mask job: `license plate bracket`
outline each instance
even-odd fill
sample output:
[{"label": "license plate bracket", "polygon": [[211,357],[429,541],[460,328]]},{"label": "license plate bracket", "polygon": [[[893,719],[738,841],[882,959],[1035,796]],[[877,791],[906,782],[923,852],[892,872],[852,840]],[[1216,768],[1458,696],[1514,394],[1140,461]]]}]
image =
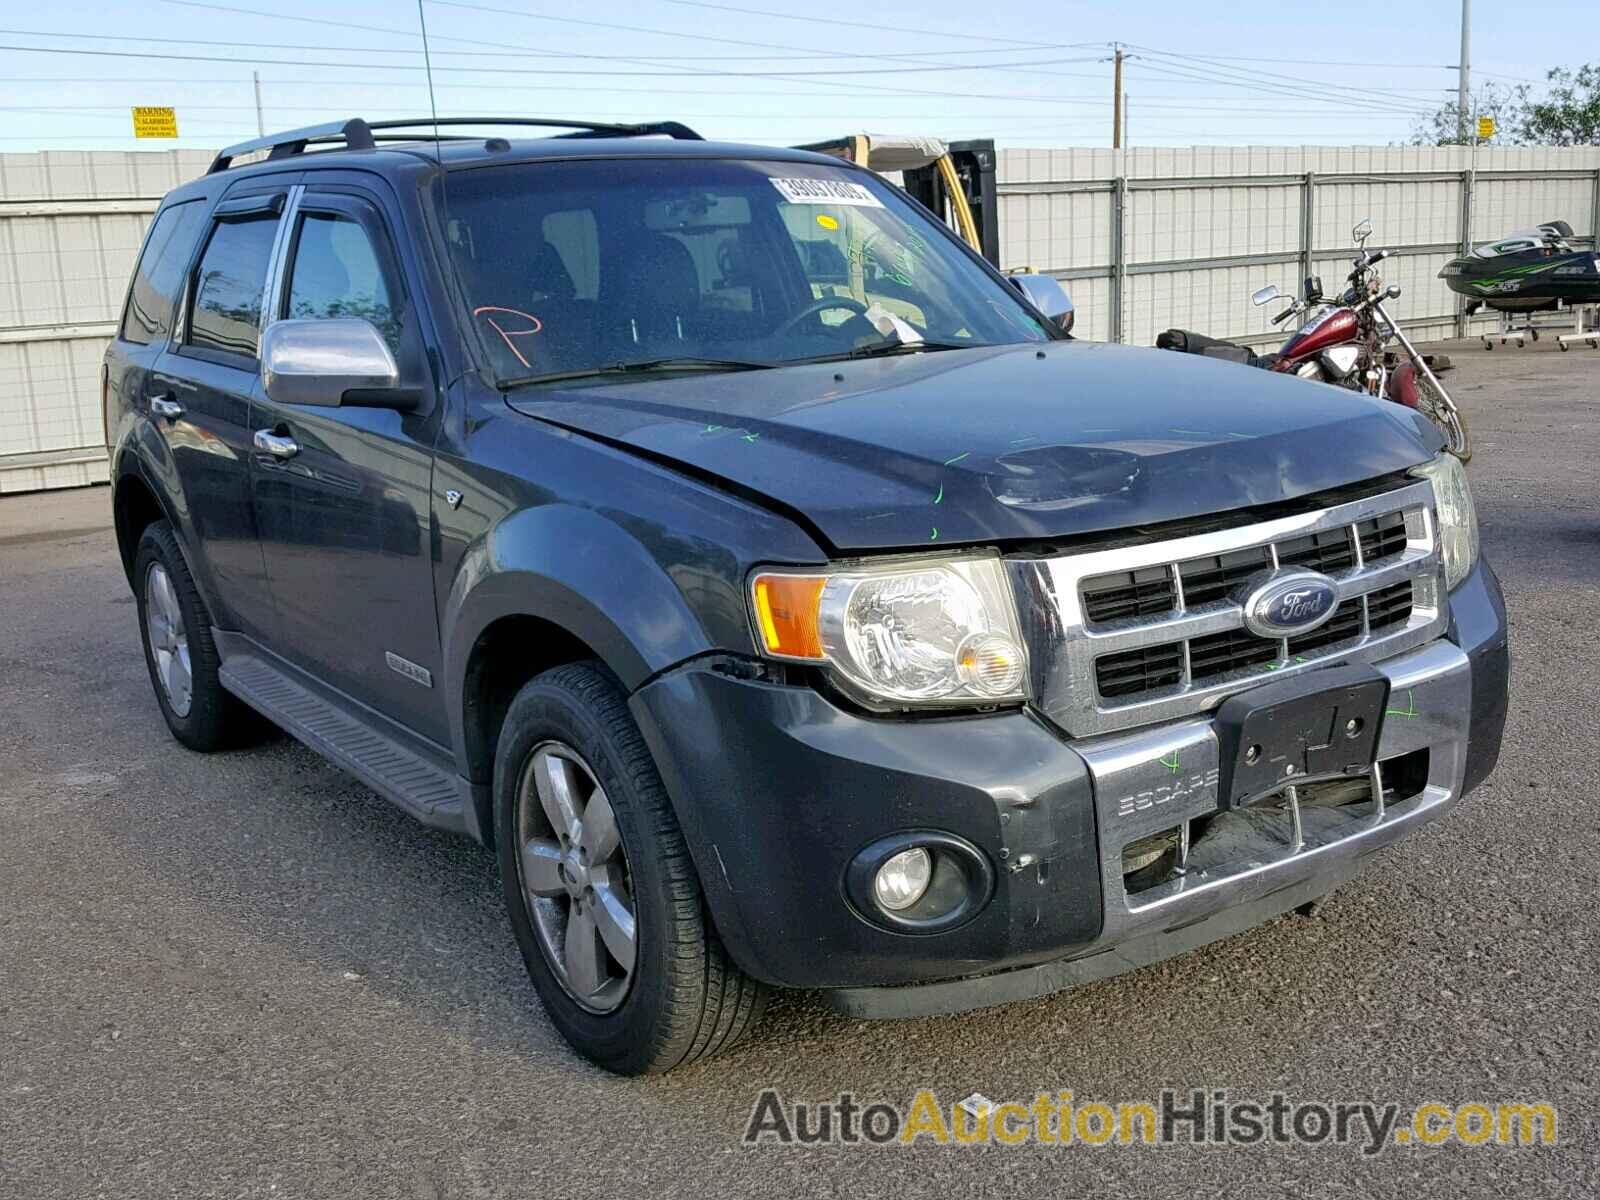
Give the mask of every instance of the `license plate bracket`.
[{"label": "license plate bracket", "polygon": [[1375,759],[1390,686],[1388,678],[1368,665],[1346,664],[1317,670],[1250,689],[1228,698],[1216,710],[1215,728],[1219,744],[1219,804],[1223,810],[1238,808],[1253,798],[1305,777],[1366,774]]}]

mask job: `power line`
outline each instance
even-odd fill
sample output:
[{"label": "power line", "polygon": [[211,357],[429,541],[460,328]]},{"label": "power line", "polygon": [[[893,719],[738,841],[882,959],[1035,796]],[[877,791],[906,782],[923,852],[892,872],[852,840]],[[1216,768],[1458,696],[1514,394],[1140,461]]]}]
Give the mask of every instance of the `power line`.
[{"label": "power line", "polygon": [[[163,3],[184,7],[339,28],[348,28],[412,38],[418,37],[415,31],[363,25],[324,18],[308,17],[211,2],[207,0],[159,0]],[[846,91],[869,92],[875,95],[920,95],[948,99],[947,91],[898,87],[883,87],[851,81],[812,80],[816,84]],[[1037,97],[1012,93],[973,93],[963,91],[964,98],[1011,100],[1044,103],[1060,103],[1052,97]],[[779,82],[792,81],[784,74],[746,72],[737,77],[744,79],[760,79]],[[432,41],[451,41],[459,44],[513,46],[518,44],[502,42],[491,43],[440,35]],[[616,55],[615,60],[647,65],[660,65],[658,60]],[[529,51],[547,55],[563,56],[565,52],[544,50],[533,51]],[[700,72],[725,77],[729,72]],[[1077,77],[1094,78],[1099,77],[1077,72]],[[686,77],[693,77],[690,68],[683,68]],[[440,87],[472,85],[439,84]],[[1074,73],[1055,73],[1062,76]]]},{"label": "power line", "polygon": [[[690,32],[557,16],[471,2],[467,0],[425,0],[436,7],[445,7],[583,27],[748,47],[776,50],[785,54],[814,52],[816,47],[800,47]],[[935,65],[934,70],[993,69],[1025,70],[1036,67],[1058,65],[1064,63],[1098,61],[1098,55],[1007,63],[993,63],[970,67]],[[870,71],[855,72],[833,71],[826,74],[870,74],[906,72],[929,69],[925,68],[891,68],[888,72]],[[819,72],[786,72],[785,76],[811,76]],[[863,57],[876,58],[881,56],[868,54]]]},{"label": "power line", "polygon": [[1179,64],[1146,62],[1144,69],[1168,78],[1201,81],[1253,91],[1294,97],[1300,99],[1319,99],[1367,111],[1383,111],[1399,113],[1413,113],[1424,111],[1414,102],[1407,102],[1398,97],[1369,97],[1346,94],[1331,95],[1328,91],[1310,87],[1292,87],[1266,80],[1249,82],[1228,76],[1208,73]]},{"label": "power line", "polygon": [[[994,55],[1005,51],[995,49],[967,49],[906,53],[824,52],[787,52],[768,55],[737,55],[725,53],[701,55],[651,55],[651,60],[692,62],[713,61],[769,61],[799,58],[821,60],[854,59],[916,60],[936,56]],[[217,46],[238,47],[238,39],[224,40],[143,36],[92,34],[40,30],[0,28],[0,34],[62,39],[151,43],[164,45]],[[521,58],[531,55],[616,61],[613,53],[558,52],[541,48],[525,47],[512,50],[436,50],[435,55],[492,58]],[[336,48],[341,52],[423,55],[421,48],[354,46],[342,45]],[[254,48],[327,51],[327,45],[266,42],[252,39],[250,44]]]},{"label": "power line", "polygon": [[1218,82],[1233,81],[1267,84],[1275,80],[1286,81],[1278,86],[1280,90],[1323,96],[1327,95],[1327,89],[1336,89],[1340,100],[1347,103],[1368,96],[1390,103],[1395,101],[1394,95],[1382,89],[1352,86],[1343,82],[1327,84],[1316,81],[1308,81],[1303,77],[1256,69],[1248,70],[1225,66],[1210,66],[1203,57],[1160,50],[1148,47],[1135,47],[1139,52],[1163,59],[1189,60],[1185,62],[1169,62],[1161,64],[1169,69],[1188,71]]},{"label": "power line", "polygon": [[[883,23],[853,21],[830,16],[824,17],[787,13],[693,0],[663,0],[663,2],[704,9],[732,12],[769,18],[822,24],[831,27],[860,28],[883,32]],[[957,38],[966,41],[987,41],[1034,49],[1059,49],[1105,44],[1100,42],[1060,45],[1023,41],[970,32],[950,33],[919,28],[916,33],[930,36]]]},{"label": "power line", "polygon": [[[145,53],[53,47],[37,47],[0,44],[0,51],[43,53],[125,58],[234,63],[244,66],[259,64],[297,66],[305,68],[337,67],[362,70],[423,71],[423,65],[369,63],[322,60],[310,62],[252,57],[229,57],[149,52]],[[946,65],[773,73],[769,72],[701,71],[695,73],[727,78],[795,78],[922,73],[950,71],[975,71],[1098,61],[1094,58],[1079,57],[1014,63],[963,65]],[[483,74],[524,74],[626,77],[681,77],[683,71],[622,71],[595,69],[508,68],[453,66],[439,66],[434,70]]]}]

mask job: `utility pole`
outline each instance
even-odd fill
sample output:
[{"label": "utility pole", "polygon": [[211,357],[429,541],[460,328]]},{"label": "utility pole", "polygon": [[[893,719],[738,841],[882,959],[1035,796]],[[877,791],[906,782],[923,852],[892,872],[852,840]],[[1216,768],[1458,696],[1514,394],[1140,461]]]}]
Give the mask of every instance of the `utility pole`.
[{"label": "utility pole", "polygon": [[1460,55],[1458,66],[1458,137],[1464,142],[1468,135],[1470,78],[1470,0],[1461,0],[1461,32]]},{"label": "utility pole", "polygon": [[1123,121],[1123,65],[1124,53],[1120,43],[1114,43],[1114,87],[1112,149],[1120,149],[1122,145]]},{"label": "utility pole", "polygon": [[258,71],[253,71],[254,98],[258,129],[258,136],[264,136],[264,123],[260,77]]}]

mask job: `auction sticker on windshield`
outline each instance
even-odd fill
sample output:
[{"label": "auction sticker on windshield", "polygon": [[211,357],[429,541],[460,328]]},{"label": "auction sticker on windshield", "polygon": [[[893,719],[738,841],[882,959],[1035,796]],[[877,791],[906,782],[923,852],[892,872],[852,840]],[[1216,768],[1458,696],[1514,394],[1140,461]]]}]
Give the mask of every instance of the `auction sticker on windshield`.
[{"label": "auction sticker on windshield", "polygon": [[883,203],[864,186],[845,180],[825,178],[773,178],[769,180],[787,202],[798,204],[822,204],[869,207],[883,207]]}]

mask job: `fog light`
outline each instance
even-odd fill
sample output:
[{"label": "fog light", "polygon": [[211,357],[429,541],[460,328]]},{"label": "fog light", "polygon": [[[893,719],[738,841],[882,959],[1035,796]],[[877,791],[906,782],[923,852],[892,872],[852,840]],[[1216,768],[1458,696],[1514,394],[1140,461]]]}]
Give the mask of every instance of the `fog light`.
[{"label": "fog light", "polygon": [[930,855],[924,848],[917,847],[892,855],[878,870],[874,879],[875,898],[885,909],[898,912],[912,906],[926,893],[932,878],[933,863]]}]

